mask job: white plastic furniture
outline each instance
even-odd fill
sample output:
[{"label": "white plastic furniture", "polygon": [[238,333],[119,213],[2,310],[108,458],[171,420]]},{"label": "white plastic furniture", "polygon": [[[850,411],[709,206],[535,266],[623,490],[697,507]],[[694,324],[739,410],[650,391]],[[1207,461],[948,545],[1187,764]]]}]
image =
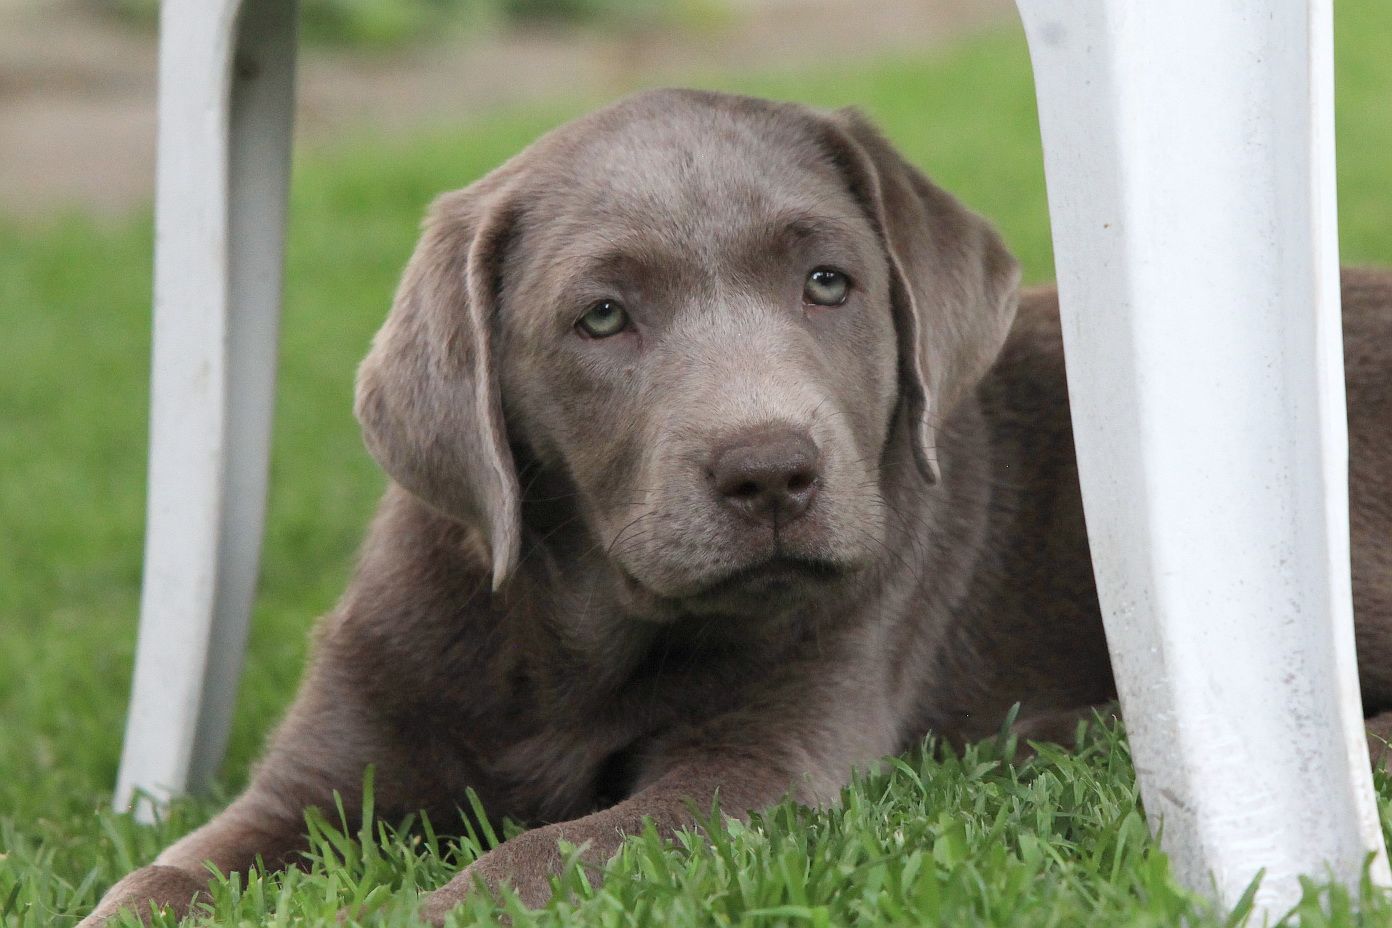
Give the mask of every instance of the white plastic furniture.
[{"label": "white plastic furniture", "polygon": [[[1331,0],[1018,0],[1035,65],[1084,500],[1108,635],[1146,807],[1184,883],[1231,905],[1264,867],[1258,909],[1276,915],[1298,898],[1300,873],[1356,884],[1370,854],[1372,878],[1389,883],[1363,739],[1351,626],[1344,415],[1334,202]],[[293,92],[294,5],[290,0],[164,0],[161,12],[160,125],[149,517],[140,640],[116,806],[127,809],[137,788],[153,797],[137,814],[212,777],[224,750],[254,588],[264,506]]]},{"label": "white plastic furniture", "polygon": [[115,803],[127,808],[137,787],[157,800],[205,784],[216,772],[226,746],[255,587],[263,524],[277,343],[285,208],[290,163],[296,11],[295,0],[164,0],[160,17],[155,283],[149,481],[144,583],[132,696]]},{"label": "white plastic furniture", "polygon": [[1347,454],[1335,202],[1331,0],[1018,0],[1034,64],[1068,363],[1069,385],[1086,516],[1111,653],[1146,810],[1183,882],[1233,904],[1263,867],[1259,907],[1278,914],[1299,898],[1299,874],[1329,875],[1355,887],[1370,853],[1374,880],[1389,883],[1364,737],[1353,640],[1347,497]]}]

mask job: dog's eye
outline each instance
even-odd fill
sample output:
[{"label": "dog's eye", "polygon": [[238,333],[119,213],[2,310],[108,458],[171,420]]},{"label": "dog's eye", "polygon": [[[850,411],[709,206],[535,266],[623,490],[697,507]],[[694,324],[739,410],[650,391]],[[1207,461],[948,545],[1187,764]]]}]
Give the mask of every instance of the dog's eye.
[{"label": "dog's eye", "polygon": [[805,284],[803,298],[809,304],[825,306],[834,306],[842,304],[846,299],[850,286],[849,278],[841,272],[827,268],[817,268],[810,273]]},{"label": "dog's eye", "polygon": [[595,304],[577,321],[576,326],[581,332],[593,338],[605,338],[618,334],[630,326],[630,318],[621,304],[613,300],[602,300]]}]

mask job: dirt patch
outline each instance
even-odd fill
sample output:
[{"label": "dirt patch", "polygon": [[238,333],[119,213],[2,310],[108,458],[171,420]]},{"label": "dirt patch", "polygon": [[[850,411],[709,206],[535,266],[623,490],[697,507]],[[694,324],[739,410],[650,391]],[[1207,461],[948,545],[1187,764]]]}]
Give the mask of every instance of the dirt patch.
[{"label": "dirt patch", "polygon": [[[356,131],[396,132],[466,117],[497,106],[571,94],[614,94],[656,82],[676,84],[711,71],[768,70],[803,65],[833,52],[837,56],[934,47],[969,30],[1005,21],[1016,14],[1013,0],[734,0],[727,18],[700,28],[599,33],[578,31],[496,33],[416,47],[386,56],[349,55],[310,48],[300,57],[297,138],[319,144]],[[39,0],[0,0],[0,213],[32,218],[66,208],[114,216],[147,201],[154,186],[156,40],[73,6]]]}]

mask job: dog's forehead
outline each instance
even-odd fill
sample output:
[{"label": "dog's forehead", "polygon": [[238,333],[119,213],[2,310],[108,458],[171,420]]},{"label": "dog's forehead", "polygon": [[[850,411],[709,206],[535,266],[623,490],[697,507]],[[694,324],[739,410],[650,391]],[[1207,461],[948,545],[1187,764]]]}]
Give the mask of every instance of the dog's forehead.
[{"label": "dog's forehead", "polygon": [[551,158],[534,187],[534,200],[549,222],[568,236],[600,235],[611,238],[629,232],[687,247],[781,217],[854,214],[858,211],[830,158],[817,142],[808,118],[785,113],[693,105],[640,108],[608,114],[610,118],[577,124],[565,141],[565,157]]}]

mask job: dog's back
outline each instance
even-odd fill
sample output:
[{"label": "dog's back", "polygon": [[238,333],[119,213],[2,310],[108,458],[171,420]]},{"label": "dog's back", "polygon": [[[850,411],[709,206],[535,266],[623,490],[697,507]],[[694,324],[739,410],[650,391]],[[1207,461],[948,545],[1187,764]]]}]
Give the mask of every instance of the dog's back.
[{"label": "dog's back", "polygon": [[[1052,286],[1022,292],[1018,317],[998,362],[978,393],[994,438],[992,519],[999,525],[992,566],[980,585],[972,616],[962,624],[972,646],[961,651],[984,659],[975,664],[979,674],[965,687],[973,693],[971,715],[982,715],[978,724],[963,726],[964,737],[988,735],[1007,707],[1019,700],[1025,712],[1046,722],[1026,729],[1034,736],[1066,738],[1078,714],[1066,708],[1107,702],[1115,696],[1092,576],[1073,449],[1057,293]],[[1392,272],[1353,268],[1343,273],[1343,320],[1349,427],[1352,564],[1358,650],[1365,712],[1369,717],[1392,710],[1392,476],[1387,462],[1392,436]],[[1059,723],[1047,724],[1054,712]]]},{"label": "dog's back", "polygon": [[1392,447],[1392,272],[1352,268],[1343,273],[1343,307],[1346,384],[1349,425],[1349,473],[1353,592],[1360,674],[1365,714],[1369,717],[1392,710],[1392,462],[1388,462]]}]

